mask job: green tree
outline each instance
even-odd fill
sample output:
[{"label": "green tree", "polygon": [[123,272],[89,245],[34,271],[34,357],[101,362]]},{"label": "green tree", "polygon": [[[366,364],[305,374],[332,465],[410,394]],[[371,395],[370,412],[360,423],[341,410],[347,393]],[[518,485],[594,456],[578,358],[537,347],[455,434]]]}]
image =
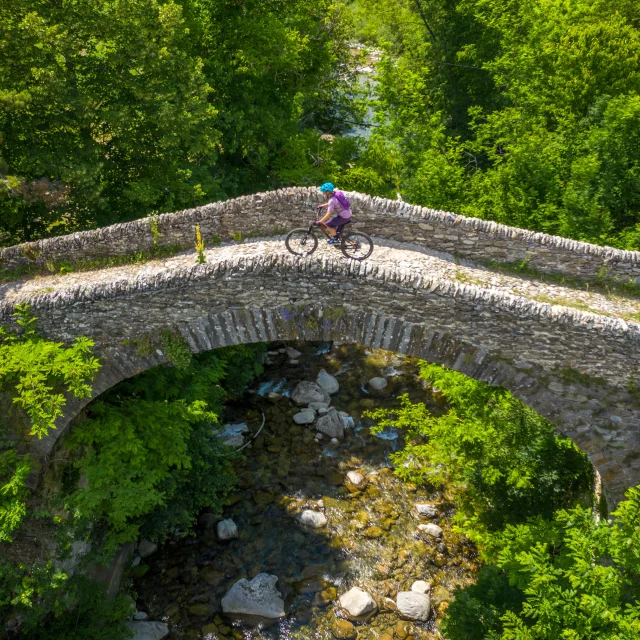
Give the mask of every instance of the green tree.
[{"label": "green tree", "polygon": [[186,52],[189,35],[179,3],[153,0],[62,2],[10,0],[0,8],[0,72],[3,78],[3,99],[0,103],[1,152],[10,174],[20,177],[20,184],[1,199],[3,228],[13,242],[98,223],[102,224],[115,219],[137,217],[154,208],[173,208],[198,199],[215,183],[205,167],[216,160],[219,134],[215,127],[215,108],[207,101],[211,89],[203,75],[202,62]]},{"label": "green tree", "polygon": [[280,183],[271,164],[300,128],[335,123],[348,104],[341,87],[349,86],[348,14],[342,3],[332,0],[79,0],[72,2],[6,0],[0,9],[0,242],[7,244],[140,217],[150,212],[177,210]]},{"label": "green tree", "polygon": [[87,481],[71,495],[69,504],[80,521],[106,522],[108,549],[117,543],[138,539],[141,532],[153,538],[164,538],[174,528],[189,531],[202,508],[220,511],[226,497],[236,484],[233,469],[234,452],[217,439],[218,417],[224,400],[241,392],[262,370],[258,357],[265,349],[264,345],[242,345],[199,354],[180,366],[157,367],[119,384],[87,408],[89,419],[77,426],[72,435],[72,445],[80,454],[76,465]]},{"label": "green tree", "polygon": [[491,541],[498,566],[505,570],[511,583],[526,595],[521,613],[507,612],[502,619],[504,628],[500,640],[550,640],[560,638],[587,640],[603,639],[630,640],[640,635],[640,564],[638,560],[640,492],[632,488],[626,494],[627,498],[612,515],[614,520],[596,522],[591,511],[579,507],[558,512],[551,523],[538,518],[523,525],[509,527]]},{"label": "green tree", "polygon": [[[26,503],[28,492],[25,482],[32,469],[32,461],[29,455],[23,452],[26,446],[23,440],[32,437],[42,438],[55,428],[55,420],[61,416],[66,401],[65,392],[81,399],[91,395],[91,382],[100,365],[98,359],[92,355],[93,342],[85,338],[78,338],[73,345],[67,346],[44,339],[36,331],[36,321],[26,305],[18,305],[14,317],[18,331],[10,331],[0,326],[0,391],[13,406],[4,411],[0,423],[0,541],[11,542],[11,533],[19,527],[27,511]],[[25,426],[28,432],[20,433]]]},{"label": "green tree", "polygon": [[640,634],[640,564],[638,560],[638,519],[640,515],[640,492],[632,487],[613,515],[613,520],[595,521],[592,511],[581,507],[558,511],[552,519],[546,520],[539,516],[519,525],[511,525],[489,537],[483,554],[493,562],[481,572],[478,585],[458,590],[442,625],[442,630],[450,640],[555,640],[559,638],[571,640],[631,640]]},{"label": "green tree", "polygon": [[186,403],[182,401],[166,402],[152,402],[141,400],[128,402],[117,408],[101,403],[92,408],[93,419],[86,421],[73,435],[73,445],[88,447],[78,466],[87,479],[87,489],[76,492],[74,505],[80,516],[93,520],[107,520],[114,541],[119,543],[138,539],[139,520],[158,506],[164,504],[168,496],[163,489],[167,478],[173,470],[191,469],[191,460],[188,454],[188,440],[194,424],[203,421],[214,422],[217,416],[207,411],[205,402]]},{"label": "green tree", "polygon": [[450,408],[443,416],[434,416],[423,403],[412,404],[407,396],[401,397],[401,406],[393,410],[375,410],[367,414],[378,421],[376,429],[394,426],[405,429],[407,445],[393,457],[399,476],[421,483],[426,482],[453,487],[458,507],[457,522],[472,539],[481,544],[489,532],[499,530],[508,524],[522,523],[534,513],[550,519],[557,509],[570,506],[578,498],[589,495],[591,487],[591,468],[587,459],[570,440],[557,434],[551,424],[515,398],[505,389],[490,386],[438,366],[424,364],[420,374],[444,393]]},{"label": "green tree", "polygon": [[[0,327],[0,391],[10,392],[15,404],[27,414],[30,424],[30,435],[41,438],[54,428],[56,419],[62,415],[62,409],[66,403],[65,391],[79,398],[85,398],[91,395],[91,382],[101,363],[92,354],[93,341],[80,337],[69,347],[42,338],[36,331],[36,321],[26,305],[17,305],[14,317],[18,326],[18,334]],[[10,428],[9,415],[4,417],[2,425],[5,432]]]},{"label": "green tree", "polygon": [[640,82],[640,26],[637,9],[625,0],[555,0],[512,2],[493,0],[438,0],[428,3],[421,0],[358,0],[355,4],[362,34],[387,52],[379,67],[376,107],[381,127],[377,131],[403,160],[398,188],[407,201],[591,242],[634,248],[638,247],[640,153],[637,141]]},{"label": "green tree", "polygon": [[36,637],[43,640],[121,640],[132,635],[125,622],[131,614],[131,600],[127,594],[121,593],[112,599],[105,599],[102,588],[84,576],[75,576],[71,579],[61,570],[54,567],[52,562],[37,562],[31,565],[0,563],[0,623],[8,637],[30,639]]}]

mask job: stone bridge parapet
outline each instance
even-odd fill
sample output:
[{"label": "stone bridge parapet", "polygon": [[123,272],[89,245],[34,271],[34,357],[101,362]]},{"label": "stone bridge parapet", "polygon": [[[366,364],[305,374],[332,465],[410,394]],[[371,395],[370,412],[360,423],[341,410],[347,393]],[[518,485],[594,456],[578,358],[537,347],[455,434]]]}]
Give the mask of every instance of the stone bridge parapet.
[{"label": "stone bridge parapet", "polygon": [[[604,247],[506,226],[492,222],[386,199],[348,192],[359,228],[375,236],[414,244],[473,260],[523,264],[538,272],[586,280],[609,279],[640,284],[640,253]],[[34,262],[80,262],[150,251],[157,247],[193,248],[196,224],[200,226],[207,247],[225,240],[278,235],[289,229],[306,224],[314,215],[315,206],[322,201],[318,189],[311,187],[298,187],[251,195],[214,203],[175,213],[168,213],[102,228],[0,249],[0,268],[11,269],[29,265]]]}]

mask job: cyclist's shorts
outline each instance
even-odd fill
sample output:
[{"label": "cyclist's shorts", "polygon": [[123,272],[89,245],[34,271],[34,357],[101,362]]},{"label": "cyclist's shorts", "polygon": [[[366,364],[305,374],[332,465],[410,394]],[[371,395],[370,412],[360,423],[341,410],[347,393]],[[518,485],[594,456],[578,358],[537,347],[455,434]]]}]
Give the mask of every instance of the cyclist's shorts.
[{"label": "cyclist's shorts", "polygon": [[336,216],[328,221],[326,225],[333,228],[338,229],[342,227],[350,221],[350,218],[344,218],[340,216]]}]

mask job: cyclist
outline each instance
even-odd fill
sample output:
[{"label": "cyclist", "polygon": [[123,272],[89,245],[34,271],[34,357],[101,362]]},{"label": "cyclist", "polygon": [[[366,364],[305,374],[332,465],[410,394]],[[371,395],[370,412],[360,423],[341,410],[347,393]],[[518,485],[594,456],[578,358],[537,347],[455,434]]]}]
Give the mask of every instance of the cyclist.
[{"label": "cyclist", "polygon": [[[340,234],[344,226],[348,223],[352,216],[349,199],[331,183],[327,182],[322,185],[319,189],[328,201],[324,204],[317,206],[318,210],[326,208],[328,213],[316,224],[325,224],[329,232],[333,236],[328,241],[329,245],[338,242],[337,234]],[[334,213],[335,217],[326,222]]]}]

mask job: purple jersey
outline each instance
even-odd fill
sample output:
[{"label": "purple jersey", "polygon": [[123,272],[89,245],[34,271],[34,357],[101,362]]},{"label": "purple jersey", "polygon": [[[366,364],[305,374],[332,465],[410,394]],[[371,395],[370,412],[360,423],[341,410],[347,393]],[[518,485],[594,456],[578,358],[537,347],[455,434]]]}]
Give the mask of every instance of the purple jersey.
[{"label": "purple jersey", "polygon": [[344,206],[349,202],[341,192],[333,192],[336,194],[331,197],[328,203],[327,211],[332,214],[334,214],[346,220],[351,218],[352,214],[349,206]]}]

